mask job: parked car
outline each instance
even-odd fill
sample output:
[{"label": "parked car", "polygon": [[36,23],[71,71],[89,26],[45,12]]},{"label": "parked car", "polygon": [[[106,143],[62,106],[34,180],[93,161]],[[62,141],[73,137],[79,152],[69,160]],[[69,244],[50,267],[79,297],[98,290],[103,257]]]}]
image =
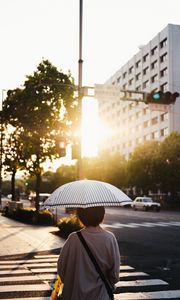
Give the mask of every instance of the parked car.
[{"label": "parked car", "polygon": [[144,196],[142,197],[136,197],[134,201],[132,202],[131,206],[134,210],[138,210],[138,209],[146,211],[151,210],[160,211],[161,207],[161,204],[157,202],[154,202],[151,197],[148,197]]},{"label": "parked car", "polygon": [[[44,206],[43,205],[45,201],[45,199],[46,201],[51,194],[49,193],[40,193],[39,196],[39,204],[40,208]],[[29,199],[34,207],[35,204],[35,196],[37,195],[34,194],[30,196],[29,195]]]},{"label": "parked car", "polygon": [[130,201],[123,201],[120,203],[120,207],[127,208],[131,207],[132,201],[128,200]]}]

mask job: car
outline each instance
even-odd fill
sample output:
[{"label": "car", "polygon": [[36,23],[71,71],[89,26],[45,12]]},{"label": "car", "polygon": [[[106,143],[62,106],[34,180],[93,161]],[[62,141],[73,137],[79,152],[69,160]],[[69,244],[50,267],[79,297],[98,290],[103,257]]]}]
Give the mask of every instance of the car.
[{"label": "car", "polygon": [[136,197],[134,201],[132,202],[131,206],[134,210],[138,210],[138,209],[146,211],[150,210],[154,210],[158,212],[159,212],[161,208],[161,204],[157,202],[154,202],[151,197],[144,196],[142,197]]},{"label": "car", "polygon": [[129,201],[123,201],[120,203],[120,207],[127,208],[131,207],[132,201],[128,200]]},{"label": "car", "polygon": [[[43,208],[43,203],[44,205],[45,200],[47,200],[51,194],[49,193],[39,193],[39,205],[40,209]],[[30,196],[29,195],[29,200],[32,204],[34,207],[35,203],[35,199],[36,195],[34,194]]]}]

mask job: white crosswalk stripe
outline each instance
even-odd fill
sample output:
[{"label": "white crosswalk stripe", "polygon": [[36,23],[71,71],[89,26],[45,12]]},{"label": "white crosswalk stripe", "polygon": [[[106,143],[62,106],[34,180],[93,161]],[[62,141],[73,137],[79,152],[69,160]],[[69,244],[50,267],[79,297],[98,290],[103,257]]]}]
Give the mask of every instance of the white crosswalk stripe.
[{"label": "white crosswalk stripe", "polygon": [[106,224],[101,225],[105,228],[113,228],[117,229],[126,228],[138,228],[143,227],[147,228],[164,227],[169,227],[174,226],[178,227],[180,226],[180,222],[176,222],[172,221],[173,222],[150,222],[134,223],[126,223],[128,224],[123,223],[115,222],[117,223],[107,224]]},{"label": "white crosswalk stripe", "polygon": [[[49,300],[52,287],[57,275],[57,270],[55,264],[57,263],[58,255],[39,255],[27,260],[0,260],[0,299],[9,300]],[[115,300],[163,299],[180,299],[180,290],[170,290],[168,282],[157,278],[152,278],[150,274],[135,270],[132,266],[126,265],[122,265],[120,268],[120,280],[116,285]]]}]

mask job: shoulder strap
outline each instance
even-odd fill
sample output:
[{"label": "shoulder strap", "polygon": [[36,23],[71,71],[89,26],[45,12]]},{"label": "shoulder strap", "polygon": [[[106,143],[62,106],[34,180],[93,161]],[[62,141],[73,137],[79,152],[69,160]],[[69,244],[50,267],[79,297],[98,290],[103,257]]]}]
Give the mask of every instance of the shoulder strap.
[{"label": "shoulder strap", "polygon": [[88,254],[95,267],[96,270],[100,276],[102,280],[103,281],[106,288],[109,296],[111,298],[109,299],[114,299],[112,288],[111,289],[110,285],[102,272],[101,269],[98,264],[90,249],[87,244],[80,231],[77,231],[77,234],[84,247]]}]

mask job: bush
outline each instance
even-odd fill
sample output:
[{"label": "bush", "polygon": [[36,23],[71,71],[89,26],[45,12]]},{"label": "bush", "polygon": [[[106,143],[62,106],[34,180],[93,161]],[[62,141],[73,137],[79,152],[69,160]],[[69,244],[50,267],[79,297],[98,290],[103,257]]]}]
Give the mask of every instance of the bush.
[{"label": "bush", "polygon": [[35,212],[35,208],[19,208],[21,209],[17,209],[14,213],[14,218],[19,221],[30,224],[34,223],[33,222],[33,217]]},{"label": "bush", "polygon": [[24,223],[42,225],[53,225],[54,221],[53,219],[53,215],[50,211],[46,210],[39,211],[38,215],[35,208],[20,208],[13,211],[13,213],[9,214],[9,210],[7,206],[6,210],[4,210],[4,215],[8,217],[10,217],[16,220]]},{"label": "bush", "polygon": [[64,238],[67,238],[69,234],[75,231],[77,231],[83,228],[84,227],[80,221],[79,220],[77,216],[73,215],[72,215],[68,217],[64,217],[60,219],[57,225],[59,229],[59,235]]},{"label": "bush", "polygon": [[39,212],[37,216],[37,222],[38,224],[47,225],[53,225],[54,221],[53,220],[53,214],[49,211],[45,209],[46,210],[40,211]]}]

